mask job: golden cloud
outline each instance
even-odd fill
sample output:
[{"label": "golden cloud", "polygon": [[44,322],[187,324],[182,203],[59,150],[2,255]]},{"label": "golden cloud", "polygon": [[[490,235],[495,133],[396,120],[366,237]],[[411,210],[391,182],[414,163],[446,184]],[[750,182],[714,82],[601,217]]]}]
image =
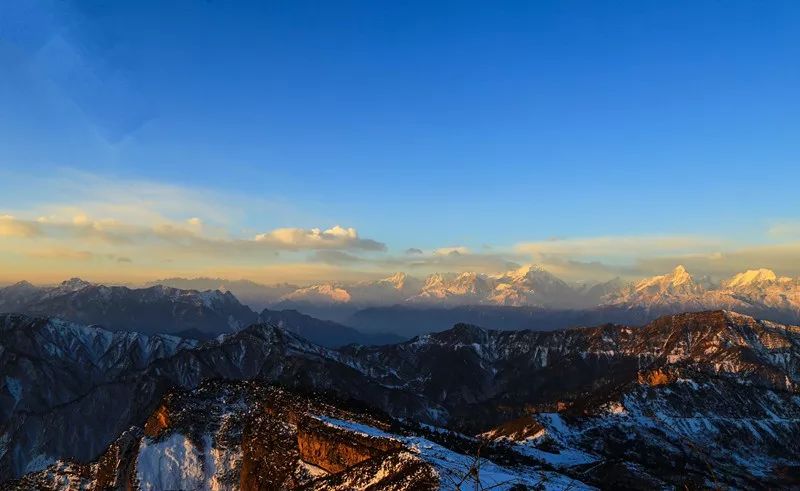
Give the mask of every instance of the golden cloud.
[{"label": "golden cloud", "polygon": [[10,215],[2,215],[0,218],[0,236],[7,237],[31,237],[38,236],[40,233],[39,225],[35,222],[30,222],[16,219],[16,218]]}]

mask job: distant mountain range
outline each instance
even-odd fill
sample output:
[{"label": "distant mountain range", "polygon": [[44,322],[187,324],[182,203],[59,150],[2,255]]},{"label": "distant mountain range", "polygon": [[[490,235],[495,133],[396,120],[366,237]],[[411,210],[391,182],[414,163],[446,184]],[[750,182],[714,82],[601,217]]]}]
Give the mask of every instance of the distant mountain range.
[{"label": "distant mountain range", "polygon": [[[494,274],[482,274],[473,272],[434,274],[420,280],[401,272],[380,280],[351,283],[323,283],[302,287],[287,285],[261,286],[261,303],[272,306],[287,306],[321,310],[325,307],[351,313],[364,308],[402,305],[417,308],[479,306],[532,307],[555,310],[581,310],[602,307],[621,307],[666,312],[723,308],[753,312],[780,312],[790,319],[796,319],[800,313],[800,279],[779,276],[769,269],[748,270],[716,284],[706,278],[695,278],[681,265],[666,274],[627,284],[618,279],[591,285],[568,284],[540,267],[528,265],[515,270]],[[193,280],[170,279],[162,283],[174,286],[217,285],[239,296],[240,283],[201,279]],[[251,299],[257,290],[254,283],[246,282],[246,296]]]},{"label": "distant mountain range", "polygon": [[[616,281],[585,287],[570,287],[558,289],[573,299],[571,303],[578,306],[569,308],[557,307],[558,303],[516,306],[495,305],[490,302],[467,305],[453,305],[407,302],[390,306],[377,306],[357,310],[343,318],[347,324],[366,332],[376,326],[407,337],[433,331],[458,322],[465,322],[497,329],[525,329],[550,330],[576,326],[585,326],[609,322],[642,325],[666,314],[719,309],[725,309],[779,322],[800,323],[800,280],[777,276],[774,272],[764,269],[745,271],[715,285],[706,278],[695,279],[681,265],[669,273],[628,284]],[[316,306],[318,315],[324,316],[325,311]],[[571,302],[559,302],[563,306]]]},{"label": "distant mountain range", "polygon": [[24,281],[0,289],[0,312],[18,313],[54,317],[86,325],[101,325],[114,331],[135,331],[146,334],[172,334],[204,340],[241,329],[261,320],[295,332],[324,346],[338,346],[351,343],[376,344],[397,341],[397,336],[376,332],[365,334],[354,329],[331,321],[320,320],[292,310],[263,310],[258,314],[242,303],[229,291],[212,290],[202,291],[181,289],[159,285],[137,289],[119,286],[98,285],[74,278],[52,287],[38,287]]},{"label": "distant mountain range", "polygon": [[[491,328],[548,330],[609,322],[642,325],[662,315],[682,312],[724,309],[779,322],[800,323],[800,280],[777,275],[769,269],[747,270],[715,284],[707,278],[695,278],[681,265],[666,274],[631,283],[615,280],[592,285],[570,285],[537,266],[526,266],[516,270],[492,275],[472,273],[430,275],[422,281],[400,272],[384,279],[350,284],[324,283],[300,288],[285,284],[269,287],[246,281],[229,281],[217,279],[167,280],[173,286],[155,285],[139,289],[94,285],[75,278],[54,287],[40,287],[23,282],[0,289],[0,311],[55,316],[85,324],[100,324],[112,329],[135,330],[145,333],[170,333],[204,340],[248,325],[261,319],[283,325],[325,346],[336,346],[350,342],[383,343],[439,330],[462,321]],[[240,288],[256,303],[270,305],[258,313],[238,300]],[[219,289],[203,291],[187,287],[216,285]]]},{"label": "distant mountain range", "polygon": [[172,337],[113,332],[56,320],[18,315],[0,315],[0,431],[0,477],[24,479],[5,486],[13,489],[173,489],[440,489],[457,489],[452,479],[468,488],[541,489],[791,488],[800,482],[800,328],[762,321],[725,310],[666,316],[640,328],[613,325],[549,332],[488,330],[464,324],[394,345],[327,349],[276,326],[260,323],[204,343]]},{"label": "distant mountain range", "polygon": [[748,270],[717,283],[705,278],[694,278],[682,265],[665,274],[626,284],[618,279],[591,285],[570,285],[537,266],[526,266],[516,270],[495,274],[464,273],[456,274],[435,274],[421,280],[399,273],[381,280],[351,284],[325,283],[299,288],[273,301],[276,306],[296,309],[320,318],[335,320],[365,331],[378,329],[406,336],[411,336],[440,329],[458,322],[468,322],[493,328],[546,330],[607,322],[643,324],[663,315],[680,312],[725,309],[780,322],[800,323],[800,279],[779,276],[769,269]]},{"label": "distant mountain range", "polygon": [[599,293],[603,291],[602,285],[595,288],[574,288],[543,269],[533,266],[526,266],[516,270],[492,275],[471,272],[434,274],[420,280],[403,273],[397,273],[390,277],[371,282],[367,281],[350,284],[324,283],[300,288],[281,297],[278,302],[322,304],[351,304],[361,306],[384,306],[398,304],[433,306],[490,305],[513,306],[535,306],[553,308],[568,308],[590,305],[600,301]]},{"label": "distant mountain range", "polygon": [[196,278],[190,279],[174,277],[146,283],[146,287],[162,285],[180,289],[201,291],[214,290],[225,292],[230,291],[243,303],[256,310],[261,310],[275,304],[284,296],[300,288],[299,286],[287,283],[281,283],[270,285],[266,285],[247,280],[232,280],[217,278]]}]

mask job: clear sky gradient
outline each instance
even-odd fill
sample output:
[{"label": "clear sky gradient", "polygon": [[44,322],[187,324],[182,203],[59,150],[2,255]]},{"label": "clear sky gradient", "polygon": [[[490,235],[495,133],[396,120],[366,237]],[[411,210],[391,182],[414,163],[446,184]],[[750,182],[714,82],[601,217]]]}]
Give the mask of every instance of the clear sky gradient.
[{"label": "clear sky gradient", "polygon": [[3,282],[30,276],[48,281],[72,273],[121,282],[170,275],[216,274],[267,281],[354,278],[398,270],[492,270],[526,262],[540,262],[573,280],[649,274],[676,260],[692,264],[699,272],[722,275],[744,267],[770,266],[784,274],[800,274],[800,5],[793,1],[589,2],[226,2],[122,2],[29,0],[0,2],[0,268]]}]

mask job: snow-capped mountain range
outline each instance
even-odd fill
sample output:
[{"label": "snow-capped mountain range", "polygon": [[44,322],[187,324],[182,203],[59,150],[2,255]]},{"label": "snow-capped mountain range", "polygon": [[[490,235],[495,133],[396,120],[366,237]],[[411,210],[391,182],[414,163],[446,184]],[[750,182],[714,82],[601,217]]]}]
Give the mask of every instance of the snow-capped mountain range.
[{"label": "snow-capped mountain range", "polygon": [[495,274],[468,272],[457,274],[433,274],[420,281],[401,272],[376,282],[363,282],[352,284],[325,283],[300,288],[279,298],[278,303],[309,304],[350,304],[360,306],[383,306],[399,304],[413,306],[453,306],[474,305],[536,307],[556,309],[586,309],[609,306],[674,311],[700,310],[717,308],[762,310],[767,309],[779,309],[791,312],[800,312],[800,280],[776,275],[773,271],[766,269],[747,270],[717,284],[706,278],[695,278],[681,265],[669,273],[626,284],[617,279],[589,286],[568,284],[540,267],[528,265],[516,270]]},{"label": "snow-capped mountain range", "polygon": [[352,284],[324,283],[300,288],[279,298],[277,302],[345,304],[368,306],[404,303],[415,305],[438,305],[445,306],[483,304],[488,305],[523,306],[576,307],[587,303],[585,292],[571,286],[538,266],[529,265],[516,270],[495,274],[484,274],[473,272],[432,274],[421,280],[403,273],[397,273],[389,277],[375,281],[365,281]]},{"label": "snow-capped mountain range", "polygon": [[751,313],[770,310],[782,311],[796,315],[800,312],[800,280],[787,277],[778,277],[773,271],[766,269],[749,270],[738,274],[716,285],[706,278],[694,279],[683,266],[678,266],[670,273],[643,280],[639,282],[625,287],[603,298],[603,305],[618,305],[644,308],[656,310],[685,311],[716,309],[726,309]]},{"label": "snow-capped mountain range", "polygon": [[[85,324],[101,324],[112,329],[187,335],[203,338],[242,328],[261,318],[292,328],[313,340],[328,346],[370,341],[348,326],[363,332],[383,335],[387,333],[408,337],[445,328],[458,322],[467,322],[498,329],[550,329],[608,322],[643,324],[665,314],[716,309],[725,309],[780,322],[800,323],[800,280],[781,276],[768,269],[748,270],[716,283],[706,278],[696,278],[681,265],[666,274],[626,284],[618,279],[592,285],[568,284],[540,267],[527,266],[495,275],[469,272],[457,274],[434,274],[420,280],[401,272],[380,280],[352,283],[323,283],[300,288],[282,285],[281,291],[294,288],[278,297],[262,300],[271,306],[259,313],[239,301],[235,288],[240,282],[226,283],[222,280],[180,280],[183,286],[217,284],[224,289],[202,291],[158,285],[138,289],[97,285],[75,278],[53,287],[42,287],[22,282],[0,289],[0,312],[17,312],[58,317]],[[377,339],[373,342],[387,342],[389,338]],[[249,289],[256,284],[245,282]]]}]

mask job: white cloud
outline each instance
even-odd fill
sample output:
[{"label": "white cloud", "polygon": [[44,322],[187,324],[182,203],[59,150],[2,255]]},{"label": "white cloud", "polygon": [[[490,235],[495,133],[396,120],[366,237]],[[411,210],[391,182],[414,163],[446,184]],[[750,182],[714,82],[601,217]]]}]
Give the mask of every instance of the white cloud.
[{"label": "white cloud", "polygon": [[385,244],[369,239],[360,239],[355,228],[345,228],[338,225],[323,231],[318,228],[307,229],[297,228],[281,228],[256,235],[254,240],[274,248],[290,250],[317,249],[358,249],[374,251],[382,251],[386,249]]}]

